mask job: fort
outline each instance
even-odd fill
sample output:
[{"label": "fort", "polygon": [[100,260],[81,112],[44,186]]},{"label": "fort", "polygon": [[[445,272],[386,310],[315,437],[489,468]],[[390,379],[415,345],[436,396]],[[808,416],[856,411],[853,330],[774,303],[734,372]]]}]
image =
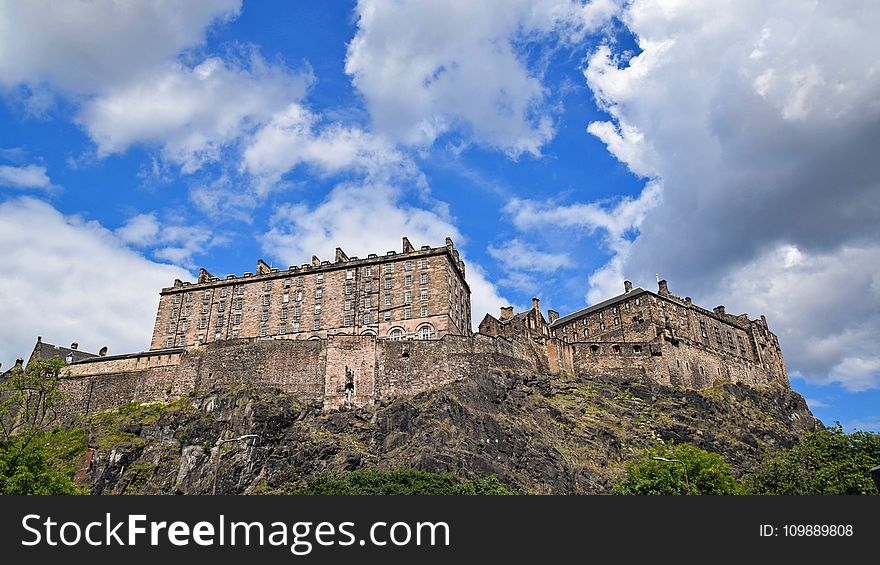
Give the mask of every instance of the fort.
[{"label": "fort", "polygon": [[130,402],[169,401],[218,387],[247,386],[274,386],[331,410],[349,406],[367,406],[400,395],[411,395],[474,375],[501,370],[523,370],[577,378],[595,378],[608,374],[701,390],[723,380],[758,387],[789,384],[778,340],[769,329],[765,318],[728,314],[722,305],[708,311],[670,292],[666,281],[659,281],[656,293],[624,282],[622,294],[565,316],[549,309],[545,318],[537,297],[529,309],[515,314],[513,307],[503,307],[497,318],[487,313],[475,334],[471,329],[470,289],[465,279],[465,265],[449,237],[443,246],[414,248],[405,237],[401,252],[350,258],[338,247],[333,262],[319,260],[282,270],[258,260],[256,272],[219,279],[202,268],[196,283],[178,281],[161,291],[150,350],[144,352],[109,356],[104,349],[98,356],[38,342],[32,357],[67,356],[69,373],[62,379],[63,415],[88,413]]}]

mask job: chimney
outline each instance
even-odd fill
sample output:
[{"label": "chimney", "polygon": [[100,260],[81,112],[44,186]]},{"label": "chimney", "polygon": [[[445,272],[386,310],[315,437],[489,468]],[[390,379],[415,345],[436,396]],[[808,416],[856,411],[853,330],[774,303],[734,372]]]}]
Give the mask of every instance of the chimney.
[{"label": "chimney", "polygon": [[513,315],[513,306],[500,307],[500,320],[503,321],[507,320],[512,319]]},{"label": "chimney", "polygon": [[723,316],[725,315],[725,306],[721,305],[717,306],[713,309],[713,310],[716,315]]},{"label": "chimney", "polygon": [[205,269],[204,268],[200,268],[199,270],[198,283],[204,283],[209,281],[209,280],[214,277]]},{"label": "chimney", "polygon": [[317,267],[321,265],[321,260],[315,255],[313,255],[311,262],[312,267]]},{"label": "chimney", "polygon": [[99,351],[99,356],[104,357],[106,356],[108,351],[108,347],[107,346],[103,346]]},{"label": "chimney", "polygon": [[76,342],[72,342],[70,345],[70,349],[73,350],[77,350],[78,348],[78,343]]},{"label": "chimney", "polygon": [[559,314],[556,310],[548,309],[549,322],[552,324],[554,322],[560,318]]},{"label": "chimney", "polygon": [[37,343],[41,343],[42,339],[41,336],[38,336],[37,339]]},{"label": "chimney", "polygon": [[539,298],[535,297],[533,297],[532,302],[532,307],[535,313],[537,318],[539,319],[538,317],[540,313],[540,302]]},{"label": "chimney", "polygon": [[258,258],[255,274],[259,275],[268,273],[271,271],[270,266],[263,260]]},{"label": "chimney", "polygon": [[632,291],[632,282],[628,280],[624,280],[624,287],[625,293],[628,293]]},{"label": "chimney", "polygon": [[692,301],[691,297],[687,296],[686,298],[685,296],[685,302],[687,306],[691,306],[692,305]]},{"label": "chimney", "polygon": [[663,280],[658,281],[658,293],[662,296],[666,296],[670,294],[669,291],[667,282],[665,279]]},{"label": "chimney", "polygon": [[349,258],[345,252],[339,247],[336,247],[335,252],[335,263],[345,262],[349,260]]},{"label": "chimney", "polygon": [[412,245],[408,239],[405,235],[402,239],[402,249],[403,253],[406,253],[415,251],[414,247]]},{"label": "chimney", "polygon": [[449,249],[451,250],[454,246],[453,240],[451,238],[447,237],[445,239],[445,246]]}]

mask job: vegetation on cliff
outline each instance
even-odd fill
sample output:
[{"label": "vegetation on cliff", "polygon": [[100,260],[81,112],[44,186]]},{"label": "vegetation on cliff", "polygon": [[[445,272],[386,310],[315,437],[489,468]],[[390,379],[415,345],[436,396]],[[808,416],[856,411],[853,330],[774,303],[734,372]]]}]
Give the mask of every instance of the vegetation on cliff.
[{"label": "vegetation on cliff", "polygon": [[612,494],[629,495],[732,495],[741,493],[742,489],[731,473],[730,468],[721,456],[715,453],[710,453],[688,444],[675,445],[671,447],[662,444],[648,448],[642,458],[626,465],[626,475],[616,482],[611,490]]}]

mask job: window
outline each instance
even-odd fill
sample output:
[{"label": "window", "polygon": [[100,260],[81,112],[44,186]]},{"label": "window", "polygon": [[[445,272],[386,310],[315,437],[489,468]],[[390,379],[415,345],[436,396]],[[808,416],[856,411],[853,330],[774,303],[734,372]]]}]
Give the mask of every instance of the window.
[{"label": "window", "polygon": [[220,296],[221,298],[225,298],[227,296],[228,292],[228,287],[221,287],[220,292]]},{"label": "window", "polygon": [[297,277],[297,286],[299,287],[303,287],[304,285],[304,277],[305,276],[301,275]]},{"label": "window", "polygon": [[313,320],[313,330],[316,331],[320,330],[321,328],[321,324],[320,319],[317,319],[317,318]]},{"label": "window", "polygon": [[284,278],[283,288],[287,289],[288,288],[291,286],[291,280],[290,278],[286,278],[285,280]]},{"label": "window", "polygon": [[611,352],[616,354],[619,353],[620,353],[620,346],[616,344],[611,346]]},{"label": "window", "polygon": [[390,330],[388,335],[390,339],[395,341],[402,340],[404,336],[404,331],[400,328],[394,328]]},{"label": "window", "polygon": [[620,325],[620,319],[619,317],[615,317],[614,320],[614,325]]},{"label": "window", "polygon": [[315,315],[319,315],[321,314],[322,306],[321,304],[315,304],[314,307],[314,313]]},{"label": "window", "polygon": [[225,302],[221,302],[219,303],[218,304],[218,312],[225,312],[225,307],[226,303]]},{"label": "window", "polygon": [[393,272],[393,264],[391,263],[385,265],[385,274],[392,274]]},{"label": "window", "polygon": [[303,297],[303,291],[299,290],[297,292],[296,290],[295,299],[297,301],[302,301]]},{"label": "window", "polygon": [[412,271],[413,269],[413,261],[411,260],[407,260],[405,263],[405,270],[408,271]]},{"label": "window", "polygon": [[241,319],[241,315],[239,314],[235,314],[233,317],[233,324],[236,325],[240,325]]},{"label": "window", "polygon": [[244,286],[242,285],[237,285],[235,288],[235,294],[240,295],[244,294]]},{"label": "window", "polygon": [[346,280],[353,280],[354,276],[354,269],[347,269],[346,272]]},{"label": "window", "polygon": [[219,328],[223,326],[224,320],[224,316],[221,314],[219,314],[216,320],[216,327]]},{"label": "window", "polygon": [[363,318],[363,322],[364,324],[368,324],[372,323],[372,317],[370,312],[368,312],[364,314]]},{"label": "window", "polygon": [[263,310],[261,314],[261,321],[264,322],[268,321],[269,315],[269,314],[268,310]]},{"label": "window", "polygon": [[413,318],[412,317],[412,309],[409,305],[404,308],[404,319],[408,320]]},{"label": "window", "polygon": [[168,324],[167,329],[167,333],[175,333],[176,325],[172,322]]},{"label": "window", "polygon": [[405,286],[408,286],[406,287],[412,286],[413,280],[413,279],[412,275],[406,275],[405,278]]},{"label": "window", "polygon": [[211,291],[209,290],[205,290],[203,295],[203,299],[205,300],[209,300],[211,297]]},{"label": "window", "polygon": [[299,332],[300,330],[300,322],[298,321],[294,321],[293,324],[293,331],[295,332]]},{"label": "window", "polygon": [[427,284],[428,282],[428,277],[427,273],[421,273],[420,276],[420,284]]},{"label": "window", "polygon": [[428,267],[428,259],[426,258],[424,258],[420,260],[420,268],[423,269],[427,269]]},{"label": "window", "polygon": [[351,284],[347,284],[345,285],[345,289],[344,291],[346,295],[348,295],[352,294],[353,290],[353,285]]},{"label": "window", "polygon": [[368,293],[372,291],[372,288],[371,281],[366,281],[364,287],[364,291]]},{"label": "window", "polygon": [[170,348],[173,347],[173,338],[167,338],[165,342],[165,346],[166,348]]},{"label": "window", "polygon": [[286,322],[282,322],[279,326],[279,334],[283,335],[287,333],[287,324]]},{"label": "window", "polygon": [[238,298],[233,301],[233,309],[236,310],[241,310],[242,308],[243,303],[242,299]]},{"label": "window", "polygon": [[282,303],[289,303],[290,296],[289,294],[285,292],[282,296]]},{"label": "window", "polygon": [[383,315],[384,322],[385,321],[390,321],[392,317],[390,311],[385,311]]},{"label": "window", "polygon": [[728,343],[730,349],[735,351],[736,347],[734,342],[732,333],[730,331],[726,331],[727,335]]},{"label": "window", "polygon": [[177,308],[173,308],[172,311],[171,315],[171,319],[175,319],[178,317],[179,309]]},{"label": "window", "polygon": [[263,290],[267,292],[272,290],[272,282],[271,280],[267,280],[263,282]]},{"label": "window", "polygon": [[371,298],[370,296],[366,296],[364,299],[364,308],[367,309],[371,308]]},{"label": "window", "polygon": [[427,317],[428,315],[428,310],[427,306],[421,306],[420,311],[420,317]]},{"label": "window", "polygon": [[420,340],[428,340],[434,338],[434,330],[432,326],[427,323],[419,328],[418,332],[418,336]]},{"label": "window", "polygon": [[262,298],[262,305],[265,306],[269,306],[270,304],[270,296],[268,295],[264,295]]},{"label": "window", "polygon": [[188,292],[186,295],[186,302],[192,302],[193,300],[193,294],[192,292]]},{"label": "window", "polygon": [[217,341],[221,340],[222,336],[222,334],[220,331],[216,331],[214,336],[214,340]]},{"label": "window", "polygon": [[739,335],[738,334],[737,338],[741,355],[744,356],[746,355],[743,337]]},{"label": "window", "polygon": [[589,336],[589,329],[587,328],[586,327],[583,331],[583,336],[584,338],[588,338]]},{"label": "window", "polygon": [[238,339],[239,337],[239,329],[237,328],[233,328],[232,333],[232,338],[234,339]]},{"label": "window", "polygon": [[268,327],[264,324],[259,326],[261,327],[259,329],[260,337],[266,337],[268,334]]},{"label": "window", "polygon": [[716,341],[719,346],[724,344],[723,343],[719,327],[715,326],[714,330]]},{"label": "window", "polygon": [[352,307],[352,301],[348,299],[347,298],[344,302],[344,310],[346,311],[350,311]]},{"label": "window", "polygon": [[392,288],[392,280],[390,277],[386,277],[384,281],[384,287],[386,290]]},{"label": "window", "polygon": [[407,304],[411,303],[412,301],[412,292],[410,291],[406,291],[404,296],[405,298],[404,302]]},{"label": "window", "polygon": [[345,314],[344,317],[344,326],[351,326],[352,324],[352,315],[350,314]]},{"label": "window", "polygon": [[297,318],[301,316],[301,313],[302,309],[301,305],[296,305],[294,308],[294,316],[297,317]]},{"label": "window", "polygon": [[388,306],[392,305],[392,295],[386,293],[384,296],[384,306]]},{"label": "window", "polygon": [[199,323],[199,329],[204,329],[206,328],[207,320],[204,318],[200,318]]},{"label": "window", "polygon": [[316,275],[316,279],[315,280],[316,284],[323,284],[324,282],[324,276],[326,276],[322,273],[320,273]]},{"label": "window", "polygon": [[289,311],[288,308],[284,307],[281,310],[280,319],[285,320],[288,318]]},{"label": "window", "polygon": [[635,300],[635,304],[636,306],[640,305],[640,298],[636,298]]},{"label": "window", "polygon": [[182,295],[178,294],[174,296],[174,304],[180,304],[181,300],[181,296]]},{"label": "window", "polygon": [[642,351],[642,346],[640,345],[633,345],[633,352],[636,353],[641,353]]},{"label": "window", "polygon": [[599,353],[599,349],[600,349],[598,345],[591,345],[590,348],[591,353]]},{"label": "window", "polygon": [[323,288],[321,287],[319,287],[315,289],[315,298],[317,299],[321,299],[323,296]]},{"label": "window", "polygon": [[605,330],[605,325],[604,321],[600,321],[599,324],[600,330]]},{"label": "window", "polygon": [[427,301],[428,299],[428,290],[426,289],[421,289],[420,294],[420,300],[423,301]]},{"label": "window", "polygon": [[188,320],[183,320],[180,325],[180,331],[182,332],[186,332],[188,328]]}]

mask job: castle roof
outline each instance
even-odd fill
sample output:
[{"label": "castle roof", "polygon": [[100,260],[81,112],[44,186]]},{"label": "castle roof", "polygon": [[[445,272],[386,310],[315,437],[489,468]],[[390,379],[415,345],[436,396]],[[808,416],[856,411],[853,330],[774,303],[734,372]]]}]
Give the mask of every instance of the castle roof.
[{"label": "castle roof", "polygon": [[588,314],[598,311],[622,301],[631,298],[647,293],[648,291],[640,287],[611,298],[565,316],[558,319],[549,325],[551,329],[559,326]]},{"label": "castle roof", "polygon": [[39,336],[28,363],[35,359],[47,360],[57,358],[72,362],[78,361],[89,358],[98,357],[98,355],[77,349],[60,346],[44,342]]}]

